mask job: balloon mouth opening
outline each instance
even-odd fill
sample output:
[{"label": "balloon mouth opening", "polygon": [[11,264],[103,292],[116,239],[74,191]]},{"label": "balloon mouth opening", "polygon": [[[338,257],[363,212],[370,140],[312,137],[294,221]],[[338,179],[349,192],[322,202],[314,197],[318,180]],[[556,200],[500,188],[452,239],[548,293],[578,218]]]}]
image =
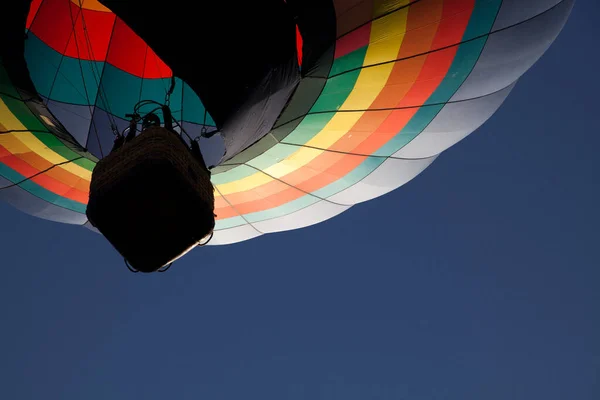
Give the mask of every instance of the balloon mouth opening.
[{"label": "balloon mouth opening", "polygon": [[174,262],[178,260],[185,255],[195,248],[204,246],[209,243],[215,233],[212,231],[199,241],[190,245],[187,249],[184,250],[178,255],[166,263],[162,263],[161,265],[153,264],[143,264],[139,266],[132,266],[130,262],[125,258],[124,259],[125,263],[127,267],[131,272],[138,273],[138,272],[145,273],[165,272],[170,269]]}]

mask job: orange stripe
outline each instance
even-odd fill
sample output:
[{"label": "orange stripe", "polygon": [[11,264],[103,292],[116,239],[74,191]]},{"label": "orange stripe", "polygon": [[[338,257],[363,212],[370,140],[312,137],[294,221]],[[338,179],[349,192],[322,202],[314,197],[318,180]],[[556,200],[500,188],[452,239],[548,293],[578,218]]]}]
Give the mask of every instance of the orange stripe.
[{"label": "orange stripe", "polygon": [[[58,166],[46,172],[45,174],[69,186],[82,192],[89,192],[90,181],[81,178]],[[39,171],[52,167],[52,164],[35,153],[31,152],[20,154],[17,156]]]},{"label": "orange stripe", "polygon": [[[84,192],[88,192],[90,183],[87,179],[83,179],[60,166],[56,166],[47,172],[46,174],[67,185]],[[31,151],[17,154],[13,154],[6,148],[0,145],[0,157],[10,156],[14,156],[21,159],[38,171],[44,170],[50,168],[53,164],[38,154]]]},{"label": "orange stripe", "polygon": [[225,200],[222,196],[215,196],[215,214],[217,215],[216,219],[219,220],[239,216],[239,215]]},{"label": "orange stripe", "polygon": [[299,187],[308,192],[312,192],[322,188],[335,181],[346,176],[348,172],[353,170],[361,164],[366,158],[365,157],[343,154],[340,160],[325,170],[320,174],[316,175],[302,183]]},{"label": "orange stripe", "polygon": [[[60,196],[76,201],[87,204],[89,196],[88,191],[82,191],[74,188],[60,181],[49,175],[50,172],[60,167],[55,167],[54,169],[30,179],[34,182],[46,189]],[[35,168],[18,156],[11,154],[2,146],[0,146],[0,162],[11,168],[20,174],[25,177],[30,177],[36,174],[40,173],[40,169]],[[36,155],[33,153],[24,153],[33,159]],[[49,164],[47,168],[53,164]]]},{"label": "orange stripe", "polygon": [[[244,214],[270,209],[294,200],[301,197],[306,194],[301,191],[277,180],[272,181],[259,187],[248,191],[235,193],[226,196],[227,200],[232,204],[239,213]],[[220,209],[215,213],[219,214]]]}]

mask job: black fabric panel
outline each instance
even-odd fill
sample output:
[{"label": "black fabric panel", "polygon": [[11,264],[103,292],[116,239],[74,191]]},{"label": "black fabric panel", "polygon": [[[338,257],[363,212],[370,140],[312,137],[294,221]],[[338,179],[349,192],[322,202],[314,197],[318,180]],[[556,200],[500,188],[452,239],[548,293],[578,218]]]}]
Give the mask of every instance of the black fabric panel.
[{"label": "black fabric panel", "polygon": [[199,96],[221,131],[227,147],[226,158],[230,158],[265,135],[271,129],[299,80],[299,71],[296,58],[295,22],[289,6],[284,0],[269,0],[238,2],[173,0],[149,3],[143,0],[100,0],[103,4],[114,12],[151,46],[154,51],[171,67],[175,75],[185,80]]},{"label": "black fabric panel", "polygon": [[[302,78],[291,98],[279,117],[270,133],[278,141],[282,140],[297,127],[312,107],[322,92],[333,64],[334,58],[336,38],[336,17],[334,3],[330,0],[286,0],[292,10],[303,40],[301,73]],[[236,163],[246,162],[258,155],[257,151],[266,151],[278,142],[265,138],[248,150],[231,160]]]},{"label": "black fabric panel", "polygon": [[10,2],[10,6],[2,8],[2,23],[0,23],[0,57],[13,85],[32,96],[37,96],[37,92],[31,80],[24,56],[24,45],[26,21],[30,6],[31,0],[18,0]]},{"label": "black fabric panel", "polygon": [[334,5],[332,0],[286,0],[290,6],[303,40],[302,57],[302,77],[313,76],[327,77],[329,73],[333,60],[336,35],[336,17]]}]

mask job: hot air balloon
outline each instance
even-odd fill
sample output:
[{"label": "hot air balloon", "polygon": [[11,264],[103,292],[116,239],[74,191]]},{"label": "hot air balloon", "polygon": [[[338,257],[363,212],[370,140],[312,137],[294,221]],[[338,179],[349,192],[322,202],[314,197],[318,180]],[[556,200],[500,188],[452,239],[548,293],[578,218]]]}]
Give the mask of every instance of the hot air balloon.
[{"label": "hot air balloon", "polygon": [[544,54],[565,25],[575,0],[265,0],[258,2],[191,2],[179,0],[156,2],[104,0],[29,0],[5,6],[0,34],[0,197],[25,212],[54,221],[85,226],[98,232],[86,216],[93,170],[111,154],[116,136],[130,128],[135,105],[167,105],[183,147],[197,145],[214,189],[214,228],[211,245],[231,244],[271,233],[306,227],[330,219],[357,204],[387,194],[413,179],[443,152],[480,127],[500,107],[522,75]]}]

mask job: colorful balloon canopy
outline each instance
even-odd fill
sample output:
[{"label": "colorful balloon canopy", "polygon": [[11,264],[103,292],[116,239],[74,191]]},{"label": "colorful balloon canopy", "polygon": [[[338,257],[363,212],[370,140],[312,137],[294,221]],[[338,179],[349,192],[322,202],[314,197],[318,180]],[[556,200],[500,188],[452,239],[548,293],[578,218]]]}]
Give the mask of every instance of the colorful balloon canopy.
[{"label": "colorful balloon canopy", "polygon": [[[360,203],[385,194],[407,183],[432,163],[438,155],[477,129],[499,108],[521,76],[543,55],[564,26],[575,0],[321,0],[332,12],[332,18],[296,26],[296,62],[300,76],[290,93],[271,100],[283,102],[282,111],[261,136],[232,140],[223,132],[200,140],[203,154],[213,168],[217,221],[213,244],[235,243],[267,233],[296,229],[324,221]],[[22,10],[8,11],[1,32],[0,105],[0,198],[35,216],[65,223],[87,225],[86,211],[91,173],[97,161],[110,151],[115,131],[124,129],[135,104],[141,100],[164,101],[175,66],[163,62],[134,24],[125,24],[127,18],[110,10],[110,1],[84,0],[33,0]],[[170,101],[173,114],[192,138],[221,128],[217,108],[178,75]],[[209,51],[202,51],[202,41],[211,37],[188,38],[191,56],[218,64]],[[332,40],[325,47],[317,30],[332,31]]]}]

